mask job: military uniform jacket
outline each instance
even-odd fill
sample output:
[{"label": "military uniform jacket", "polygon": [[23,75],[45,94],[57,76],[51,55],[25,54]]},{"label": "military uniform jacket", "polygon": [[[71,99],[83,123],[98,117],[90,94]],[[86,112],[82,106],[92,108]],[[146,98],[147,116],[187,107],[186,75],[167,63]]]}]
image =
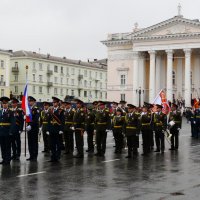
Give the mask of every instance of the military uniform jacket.
[{"label": "military uniform jacket", "polygon": [[73,124],[75,129],[83,129],[84,131],[85,125],[85,114],[83,109],[82,108],[80,109],[76,109],[74,113],[73,120]]},{"label": "military uniform jacket", "polygon": [[64,118],[65,122],[64,129],[66,131],[72,130],[69,128],[73,126],[73,119],[75,111],[74,109],[70,108],[69,110],[65,110],[64,113]]},{"label": "military uniform jacket", "polygon": [[27,123],[29,124],[28,125],[32,126],[31,127],[31,131],[38,131],[39,129],[39,124],[40,112],[38,108],[39,107],[33,106],[31,110],[32,116],[32,121]]},{"label": "military uniform jacket", "polygon": [[87,115],[86,113],[85,124],[86,130],[89,129],[94,129],[95,117],[95,113],[92,111],[88,111]]},{"label": "military uniform jacket", "polygon": [[49,110],[42,110],[40,114],[40,128],[41,126],[43,131],[47,131],[48,127],[48,120],[50,115]]},{"label": "military uniform jacket", "polygon": [[111,120],[110,115],[108,110],[104,109],[105,110],[99,110],[96,112],[95,125],[95,129],[98,130],[103,130],[103,131],[107,129],[110,129],[111,127]]},{"label": "military uniform jacket", "polygon": [[141,129],[140,127],[141,131],[150,130],[152,130],[152,117],[153,117],[151,113],[149,112],[145,112],[147,113],[141,113],[140,123],[141,127]]},{"label": "military uniform jacket", "polygon": [[49,111],[48,126],[48,131],[51,133],[49,134],[54,133],[58,133],[60,131],[64,131],[64,122],[65,124],[64,115],[64,111],[60,108],[58,108],[54,109],[53,107],[53,109]]},{"label": "military uniform jacket", "polygon": [[167,126],[167,117],[164,113],[160,112],[158,113],[154,113],[153,116],[153,127],[154,131],[159,131],[166,130]]},{"label": "military uniform jacket", "polygon": [[169,121],[167,122],[174,121],[175,123],[175,125],[171,127],[173,128],[170,129],[177,129],[182,127],[182,116],[180,111],[172,111],[171,113],[170,111],[169,117]]},{"label": "military uniform jacket", "polygon": [[194,117],[197,124],[200,124],[200,109],[195,109],[194,113]]},{"label": "military uniform jacket", "polygon": [[13,112],[9,109],[7,109],[3,114],[3,110],[4,109],[0,110],[0,136],[7,136],[12,135],[12,130],[14,123],[14,117]]},{"label": "military uniform jacket", "polygon": [[115,115],[112,120],[112,129],[115,130],[120,130],[124,131],[125,127],[125,116],[119,116]]},{"label": "military uniform jacket", "polygon": [[132,113],[127,113],[125,119],[125,132],[126,136],[130,136],[134,135],[139,134],[140,122],[140,117],[139,113],[134,112]]},{"label": "military uniform jacket", "polygon": [[14,118],[14,122],[12,128],[12,134],[19,134],[19,131],[23,132],[21,131],[23,131],[24,121],[24,117],[23,110],[19,108],[15,108],[17,109],[12,109],[13,114]]}]

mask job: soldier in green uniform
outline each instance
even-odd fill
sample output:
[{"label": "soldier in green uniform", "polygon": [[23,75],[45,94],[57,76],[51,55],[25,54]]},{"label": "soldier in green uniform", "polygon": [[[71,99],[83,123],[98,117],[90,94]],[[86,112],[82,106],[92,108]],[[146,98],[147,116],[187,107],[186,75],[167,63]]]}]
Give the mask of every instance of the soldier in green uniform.
[{"label": "soldier in green uniform", "polygon": [[30,157],[27,159],[25,160],[30,161],[37,161],[38,151],[38,142],[39,126],[39,122],[40,112],[37,106],[36,105],[36,99],[34,97],[30,96],[28,98],[29,105],[31,109],[32,117],[32,118],[31,122],[28,122],[26,127],[28,136],[28,146]]},{"label": "soldier in green uniform", "polygon": [[96,114],[95,123],[96,134],[97,150],[96,156],[104,156],[106,151],[106,147],[107,133],[110,129],[111,127],[111,121],[109,112],[105,107],[105,102],[100,101],[98,107],[99,105],[99,108]]},{"label": "soldier in green uniform", "polygon": [[87,133],[87,137],[88,149],[87,148],[86,152],[91,153],[95,152],[94,151],[94,146],[93,141],[94,131],[95,115],[94,111],[93,110],[93,106],[89,106],[87,110],[87,112],[85,122],[85,129]]},{"label": "soldier in green uniform", "polygon": [[18,99],[14,98],[12,98],[12,109],[15,121],[12,127],[12,143],[11,141],[12,149],[12,160],[19,160],[21,153],[21,134],[23,130],[24,122],[24,117],[22,109],[18,108],[18,103],[19,103]]},{"label": "soldier in green uniform", "polygon": [[165,134],[164,134],[167,127],[167,118],[166,114],[162,113],[162,106],[160,105],[156,105],[156,112],[154,113],[153,120],[153,128],[155,132],[155,136],[156,146],[157,150],[156,148],[155,152],[159,152],[164,153],[165,147]]},{"label": "soldier in green uniform", "polygon": [[141,116],[140,121],[141,119],[140,125],[141,123],[141,128],[143,143],[143,154],[141,155],[146,155],[150,153],[151,145],[151,138],[152,134],[151,136],[152,130],[152,121],[151,112],[149,112],[148,107],[149,109],[148,105],[144,105],[142,109]]},{"label": "soldier in green uniform", "polygon": [[73,119],[73,123],[75,132],[75,138],[77,150],[78,154],[73,157],[78,158],[83,158],[84,156],[83,148],[84,144],[83,136],[84,132],[85,124],[85,114],[83,108],[83,102],[81,100],[77,99],[75,100],[76,104],[76,108]]},{"label": "soldier in green uniform", "polygon": [[123,138],[124,138],[123,134],[125,123],[125,116],[123,116],[123,110],[121,108],[117,108],[116,113],[112,119],[112,127],[113,133],[115,140],[116,145],[115,146],[115,153],[119,153],[119,155],[122,151],[123,145]]},{"label": "soldier in green uniform", "polygon": [[126,158],[131,158],[133,153],[134,156],[135,155],[139,154],[138,153],[139,144],[139,140],[140,116],[136,111],[136,107],[134,105],[130,104],[128,104],[128,113],[126,114],[125,121],[125,133],[127,138],[128,154]]},{"label": "soldier in green uniform", "polygon": [[179,132],[182,126],[182,117],[181,113],[178,109],[178,105],[177,105],[173,103],[171,109],[171,111],[169,115],[169,120],[168,122],[170,130],[171,136],[171,148],[168,150],[178,150],[179,144]]},{"label": "soldier in green uniform", "polygon": [[12,127],[14,123],[14,117],[13,113],[8,107],[8,103],[10,99],[7,97],[1,97],[0,100],[2,104],[2,108],[0,111],[0,143],[2,158],[2,162],[1,160],[0,164],[5,165],[9,165],[11,160],[11,143]]},{"label": "soldier in green uniform", "polygon": [[68,101],[64,101],[66,102],[63,102],[64,110],[64,117],[65,121],[64,130],[65,149],[65,154],[73,154],[74,150],[74,130],[72,130],[73,124],[73,119],[75,111],[72,107],[71,104],[72,103]]},{"label": "soldier in green uniform", "polygon": [[40,116],[40,132],[42,132],[44,145],[44,150],[41,152],[46,153],[48,153],[50,151],[49,142],[49,134],[48,136],[46,132],[48,131],[48,119],[50,114],[49,113],[50,102],[43,102],[44,109],[41,111]]}]

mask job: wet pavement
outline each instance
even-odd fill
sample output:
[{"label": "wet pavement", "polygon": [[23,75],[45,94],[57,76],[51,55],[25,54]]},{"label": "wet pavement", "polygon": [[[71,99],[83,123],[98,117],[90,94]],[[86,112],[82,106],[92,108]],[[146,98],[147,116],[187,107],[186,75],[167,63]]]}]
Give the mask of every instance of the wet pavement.
[{"label": "wet pavement", "polygon": [[[50,158],[42,153],[39,154],[38,162],[26,162],[23,154],[20,162],[12,162],[10,166],[0,166],[0,200],[36,199],[41,200],[49,199],[56,200],[64,199],[83,200],[97,199],[130,200],[134,199],[141,200],[166,200],[170,199],[177,200],[195,200],[200,198],[200,140],[195,140],[190,137],[190,126],[184,122],[180,138],[180,148],[178,152],[172,152],[168,151],[169,145],[166,141],[166,149],[164,155],[157,153],[153,153],[147,157],[140,156],[142,152],[140,144],[140,154],[136,157],[132,159],[126,159],[126,150],[120,155],[114,154],[113,141],[112,135],[108,135],[107,146],[107,151],[104,158],[98,158],[86,153],[84,159],[76,159],[62,154],[61,163],[55,164],[47,162]],[[40,152],[42,149],[42,142],[40,145]],[[87,146],[85,142],[85,150]]]}]

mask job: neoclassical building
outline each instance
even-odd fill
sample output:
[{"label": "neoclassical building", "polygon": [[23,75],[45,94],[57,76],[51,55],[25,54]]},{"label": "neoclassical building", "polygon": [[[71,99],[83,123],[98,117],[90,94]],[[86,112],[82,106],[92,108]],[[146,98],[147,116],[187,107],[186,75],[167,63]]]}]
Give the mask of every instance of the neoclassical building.
[{"label": "neoclassical building", "polygon": [[191,105],[191,98],[194,98],[200,94],[200,23],[198,19],[186,19],[179,13],[178,15],[167,20],[146,28],[140,29],[136,23],[132,32],[126,33],[109,34],[106,40],[101,42],[108,47],[108,71],[107,75],[108,79],[107,86],[107,96],[108,100],[119,100],[124,99],[128,102],[138,105],[140,100],[141,104],[145,101],[152,102],[161,89],[165,89],[168,100],[179,99],[181,98],[185,100],[186,107]]}]

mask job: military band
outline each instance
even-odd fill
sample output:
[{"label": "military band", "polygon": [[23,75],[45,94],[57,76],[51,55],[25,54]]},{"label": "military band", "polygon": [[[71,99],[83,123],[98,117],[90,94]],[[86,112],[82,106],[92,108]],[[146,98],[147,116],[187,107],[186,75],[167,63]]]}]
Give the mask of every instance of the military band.
[{"label": "military band", "polygon": [[[123,153],[127,143],[128,151],[126,158],[133,158],[138,155],[139,139],[141,134],[142,142],[143,156],[147,156],[152,153],[155,141],[156,147],[155,152],[160,153],[165,153],[165,141],[169,142],[171,151],[177,151],[179,147],[179,136],[182,125],[182,114],[177,105],[172,103],[170,112],[167,115],[162,112],[162,106],[145,103],[143,107],[139,108],[131,104],[126,105],[126,101],[116,102],[111,102],[111,108],[109,102],[96,101],[86,106],[79,98],[72,101],[62,101],[56,97],[52,97],[52,103],[48,102],[43,102],[43,108],[41,111],[36,105],[36,99],[29,95],[28,100],[32,115],[32,119],[24,125],[24,113],[18,106],[19,101],[15,98],[11,99],[4,97],[0,98],[1,103],[0,116],[0,142],[2,157],[0,164],[9,165],[11,160],[16,161],[20,161],[21,151],[21,134],[25,128],[28,138],[28,148],[30,156],[27,160],[37,162],[38,152],[38,135],[42,134],[43,138],[44,148],[42,152],[46,154],[50,157],[49,161],[54,163],[59,162],[63,154],[70,155],[76,158],[80,159],[84,157],[84,134],[87,138],[87,148],[86,152],[99,157],[105,156],[106,152],[107,134],[113,134],[115,145],[114,153],[119,154]],[[200,130],[200,102],[191,111],[189,119],[191,126],[192,137],[198,138]],[[11,101],[11,105],[9,108],[9,101]],[[124,141],[126,137],[126,143]]]}]

